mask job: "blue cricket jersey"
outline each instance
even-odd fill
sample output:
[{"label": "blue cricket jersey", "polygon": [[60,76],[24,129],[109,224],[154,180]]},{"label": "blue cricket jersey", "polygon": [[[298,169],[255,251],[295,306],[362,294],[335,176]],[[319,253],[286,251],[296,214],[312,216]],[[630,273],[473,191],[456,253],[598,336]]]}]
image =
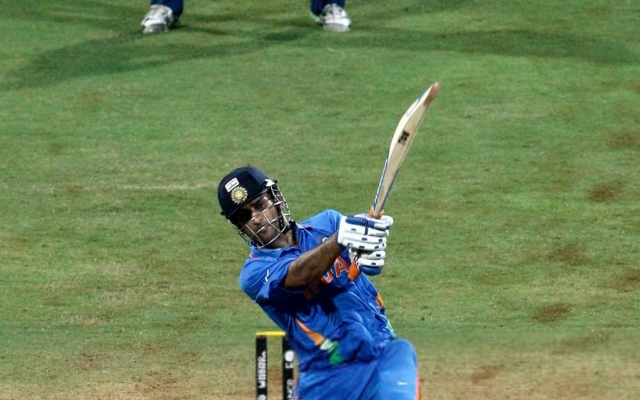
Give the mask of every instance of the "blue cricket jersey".
[{"label": "blue cricket jersey", "polygon": [[288,289],[283,286],[289,265],[304,252],[315,247],[338,230],[341,215],[337,211],[327,210],[297,225],[296,231],[298,246],[278,249],[258,249],[250,243],[250,254],[240,273],[239,284],[246,294],[263,309],[266,313],[286,334],[298,358],[299,371],[321,370],[350,361],[369,362],[382,352],[387,342],[395,338],[395,334],[385,314],[381,297],[371,281],[363,273],[354,281],[348,280],[348,271],[351,261],[346,250],[335,260],[334,264],[319,282],[302,287]]}]

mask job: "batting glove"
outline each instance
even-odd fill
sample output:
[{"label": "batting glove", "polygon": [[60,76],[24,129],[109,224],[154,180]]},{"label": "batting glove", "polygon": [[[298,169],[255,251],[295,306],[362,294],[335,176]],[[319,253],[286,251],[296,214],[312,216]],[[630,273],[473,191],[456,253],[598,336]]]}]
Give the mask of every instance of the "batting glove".
[{"label": "batting glove", "polygon": [[380,218],[376,218],[373,216],[369,214],[358,214],[354,216],[368,219],[369,220],[376,221],[384,223],[388,225],[386,229],[389,230],[392,225],[393,225],[394,219],[390,216],[386,215],[382,215]]},{"label": "batting glove", "polygon": [[369,251],[378,250],[383,250],[386,246],[386,238],[389,232],[389,223],[382,220],[366,218],[361,216],[342,216],[341,218],[336,240],[341,246],[361,250]]},{"label": "batting glove", "polygon": [[351,259],[357,266],[360,271],[368,275],[377,275],[381,273],[384,265],[386,254],[385,250],[365,251],[358,251],[351,248],[349,250],[349,256]]}]

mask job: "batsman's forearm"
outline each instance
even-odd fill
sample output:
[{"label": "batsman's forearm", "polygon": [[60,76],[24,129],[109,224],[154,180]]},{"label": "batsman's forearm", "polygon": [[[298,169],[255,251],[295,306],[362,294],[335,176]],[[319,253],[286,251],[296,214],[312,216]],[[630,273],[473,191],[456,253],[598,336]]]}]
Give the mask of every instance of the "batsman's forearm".
[{"label": "batsman's forearm", "polygon": [[334,234],[318,246],[305,252],[289,266],[287,276],[284,282],[284,286],[289,288],[294,287],[298,287],[317,282],[331,267],[334,263],[336,259],[342,252],[345,249],[336,242],[336,234]]}]

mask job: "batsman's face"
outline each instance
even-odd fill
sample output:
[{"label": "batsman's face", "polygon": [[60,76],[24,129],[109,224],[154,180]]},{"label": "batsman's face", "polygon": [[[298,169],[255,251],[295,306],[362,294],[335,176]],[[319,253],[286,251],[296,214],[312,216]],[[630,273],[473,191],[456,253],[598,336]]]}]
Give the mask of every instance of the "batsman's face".
[{"label": "batsman's face", "polygon": [[275,206],[269,195],[265,194],[248,203],[238,211],[236,218],[236,225],[248,236],[262,243],[268,243],[280,233],[277,227],[278,211]]}]

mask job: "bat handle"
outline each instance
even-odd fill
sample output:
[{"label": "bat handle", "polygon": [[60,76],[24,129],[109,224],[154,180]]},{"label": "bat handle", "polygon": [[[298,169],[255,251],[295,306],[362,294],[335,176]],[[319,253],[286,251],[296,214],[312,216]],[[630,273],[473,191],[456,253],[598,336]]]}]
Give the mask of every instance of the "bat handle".
[{"label": "bat handle", "polygon": [[[348,275],[349,280],[353,281],[354,280],[359,276],[361,272],[357,266],[356,261],[354,258],[349,268]],[[369,215],[373,217],[378,219],[382,216],[383,212],[381,211],[378,216],[375,213],[374,208],[372,205],[369,211]]]}]

